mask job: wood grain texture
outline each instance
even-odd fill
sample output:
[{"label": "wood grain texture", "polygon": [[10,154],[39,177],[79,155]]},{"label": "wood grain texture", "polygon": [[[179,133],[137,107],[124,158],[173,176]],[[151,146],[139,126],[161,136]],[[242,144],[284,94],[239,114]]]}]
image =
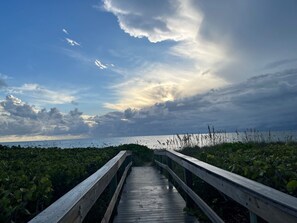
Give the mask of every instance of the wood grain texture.
[{"label": "wood grain texture", "polygon": [[102,223],[107,223],[109,222],[113,212],[114,208],[116,204],[117,200],[122,188],[128,173],[128,172],[132,165],[132,162],[130,162],[127,167],[126,167],[122,177],[113,196],[111,200],[104,216],[101,222]]},{"label": "wood grain texture", "polygon": [[189,171],[214,187],[251,211],[255,214],[272,223],[280,223],[284,222],[289,223],[297,223],[297,199],[289,195],[259,183],[230,172],[224,170],[201,161],[195,158],[184,155],[174,151],[166,151],[162,150],[153,152],[157,155],[166,156],[180,165]]},{"label": "wood grain texture", "polygon": [[198,222],[195,217],[187,215],[183,210],[185,206],[185,202],[174,187],[169,187],[167,179],[163,176],[153,167],[133,167],[131,173],[128,177],[122,193],[121,199],[119,203],[117,211],[118,213],[114,219],[114,223],[123,223],[127,222],[131,223],[136,222],[185,222],[190,223]]},{"label": "wood grain texture", "polygon": [[127,153],[127,151],[121,151],[101,168],[96,172],[71,190],[55,202],[34,218],[29,223],[43,223],[45,222],[50,223],[65,222],[65,223],[72,222],[82,222],[84,218],[87,214],[90,209],[104,190],[108,185],[117,172],[120,167],[125,160],[131,153]]},{"label": "wood grain texture", "polygon": [[159,162],[155,160],[156,164],[165,169],[166,169],[174,180],[188,195],[196,204],[209,218],[212,222],[217,223],[222,223],[224,222],[208,205],[186,184],[166,165]]}]

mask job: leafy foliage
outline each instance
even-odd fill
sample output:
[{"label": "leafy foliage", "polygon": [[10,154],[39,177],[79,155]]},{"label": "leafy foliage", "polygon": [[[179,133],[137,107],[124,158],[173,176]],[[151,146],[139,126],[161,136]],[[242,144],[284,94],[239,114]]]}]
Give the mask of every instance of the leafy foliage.
[{"label": "leafy foliage", "polygon": [[[144,146],[132,144],[115,147],[110,147],[102,149],[94,148],[79,148],[71,149],[49,148],[22,148],[18,146],[9,147],[0,145],[0,222],[26,222],[32,218],[52,203],[100,168],[121,150],[129,150],[133,152],[133,159],[134,165],[143,165],[152,161],[153,157],[153,151]],[[104,195],[97,201],[103,209],[107,207],[109,197]],[[104,210],[97,210],[97,214],[104,214]],[[98,219],[103,216],[98,216]]]},{"label": "leafy foliage", "polygon": [[282,143],[223,143],[225,144],[202,148],[186,148],[181,151],[184,154],[195,157],[201,160],[221,168],[238,174],[266,185],[281,191],[297,197],[297,143],[292,143],[288,144]]},{"label": "leafy foliage", "polygon": [[[194,157],[200,160],[226,170],[243,176],[261,183],[291,195],[297,197],[297,144],[292,142],[288,143],[248,143],[227,143],[201,148],[197,147],[185,148],[180,153]],[[249,222],[249,214],[246,208],[245,208],[226,196],[213,187],[194,175],[193,177],[193,190],[226,222],[234,223],[235,222]],[[200,210],[195,208],[195,214],[200,219],[203,214]],[[266,222],[262,219],[258,218],[258,222]],[[209,222],[203,218],[203,222]]]},{"label": "leafy foliage", "polygon": [[149,164],[153,161],[154,152],[153,150],[148,148],[148,147],[136,144],[129,144],[125,145],[122,145],[118,147],[118,149],[123,150],[128,150],[132,152],[133,154],[133,165],[136,166],[141,166]]},{"label": "leafy foliage", "polygon": [[27,221],[71,189],[80,182],[92,174],[120,151],[114,148],[102,149],[91,148],[83,149],[66,149],[52,148],[48,149],[11,147],[0,146],[0,222],[23,222]]}]

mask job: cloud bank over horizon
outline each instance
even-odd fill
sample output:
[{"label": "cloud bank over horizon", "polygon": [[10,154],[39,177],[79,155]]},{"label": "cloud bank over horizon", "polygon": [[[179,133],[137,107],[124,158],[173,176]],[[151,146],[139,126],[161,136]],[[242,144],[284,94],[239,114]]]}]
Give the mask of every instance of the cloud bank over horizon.
[{"label": "cloud bank over horizon", "polygon": [[[276,0],[229,0],[225,1],[181,0],[101,0],[95,4],[83,0],[70,5],[65,1],[58,5],[49,2],[32,4],[10,1],[3,3],[0,9],[0,23],[2,22],[3,31],[0,37],[1,48],[0,55],[0,115],[0,137],[28,136],[104,136],[145,135],[206,131],[208,124],[229,131],[238,129],[255,128],[262,130],[277,130],[296,129],[296,108],[297,28],[297,0],[280,1]],[[14,8],[22,8],[22,13],[18,10],[10,10]],[[37,18],[43,17],[42,24]],[[51,11],[55,11],[54,18]]]},{"label": "cloud bank over horizon", "polygon": [[194,133],[205,132],[208,125],[212,125],[216,128],[228,131],[243,130],[250,128],[254,128],[260,130],[297,130],[297,118],[295,114],[297,113],[297,68],[271,74],[256,76],[238,84],[230,85],[226,87],[209,91],[205,93],[182,99],[162,103],[158,103],[152,106],[138,110],[129,108],[122,112],[119,111],[111,112],[101,116],[85,116],[76,109],[73,110],[66,114],[62,113],[56,108],[38,110],[33,105],[29,105],[14,96],[7,96],[5,100],[0,103],[0,135],[4,134],[9,135],[60,135],[109,136],[155,135],[160,134]]},{"label": "cloud bank over horizon", "polygon": [[297,130],[297,119],[296,115],[297,109],[297,68],[271,74],[256,76],[238,84],[230,85],[223,88],[215,89],[203,94],[199,94],[191,97],[163,103],[158,103],[153,106],[138,110],[134,109],[127,109],[123,112],[112,112],[98,118],[99,124],[95,130],[98,135],[117,135],[115,136],[128,135],[173,134],[182,133],[189,133],[206,132],[208,124],[227,131],[244,130],[248,128],[254,128],[258,130]]},{"label": "cloud bank over horizon", "polygon": [[43,109],[37,109],[34,105],[30,105],[13,96],[14,95],[8,95],[5,100],[0,102],[0,135],[4,135],[8,136],[10,135],[21,136],[42,135],[46,136],[61,135],[71,135],[88,134],[91,127],[91,125],[86,122],[90,120],[84,120],[82,116],[82,112],[79,112],[78,109],[75,109],[66,114],[62,113],[56,108],[54,107],[49,110]]}]

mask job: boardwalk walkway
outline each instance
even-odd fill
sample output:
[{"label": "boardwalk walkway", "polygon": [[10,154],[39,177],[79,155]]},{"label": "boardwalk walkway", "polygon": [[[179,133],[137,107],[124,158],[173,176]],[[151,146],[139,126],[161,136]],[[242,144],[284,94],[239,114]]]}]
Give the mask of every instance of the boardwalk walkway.
[{"label": "boardwalk walkway", "polygon": [[118,214],[115,216],[114,223],[123,223],[130,222],[128,223],[157,222],[178,222],[197,223],[198,221],[192,216],[187,215],[183,210],[185,206],[185,202],[175,188],[171,189],[169,188],[167,179],[162,175],[153,167],[133,167],[131,172],[123,189],[123,192],[117,210]]}]

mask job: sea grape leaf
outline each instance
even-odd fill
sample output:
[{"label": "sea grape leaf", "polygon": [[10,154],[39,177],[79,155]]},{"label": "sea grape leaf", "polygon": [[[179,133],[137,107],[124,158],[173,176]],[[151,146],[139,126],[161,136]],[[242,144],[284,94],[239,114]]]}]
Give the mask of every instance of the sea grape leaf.
[{"label": "sea grape leaf", "polygon": [[292,180],[288,182],[286,188],[287,186],[287,190],[290,192],[292,192],[296,190],[297,188],[297,180]]}]

